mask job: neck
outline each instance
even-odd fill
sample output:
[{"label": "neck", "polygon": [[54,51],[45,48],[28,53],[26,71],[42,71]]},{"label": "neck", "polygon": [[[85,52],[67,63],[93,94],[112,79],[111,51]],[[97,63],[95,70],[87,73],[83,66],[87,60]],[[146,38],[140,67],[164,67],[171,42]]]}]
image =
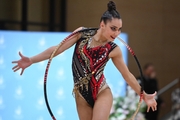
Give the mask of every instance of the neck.
[{"label": "neck", "polygon": [[98,29],[96,34],[94,35],[94,39],[98,42],[103,42],[101,43],[106,42],[108,41],[102,34],[101,30],[99,29]]}]

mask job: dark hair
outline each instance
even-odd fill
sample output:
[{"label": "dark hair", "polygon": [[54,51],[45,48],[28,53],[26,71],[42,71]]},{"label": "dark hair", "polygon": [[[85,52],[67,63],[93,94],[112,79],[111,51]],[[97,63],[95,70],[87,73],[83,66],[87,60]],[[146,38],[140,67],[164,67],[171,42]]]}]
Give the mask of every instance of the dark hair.
[{"label": "dark hair", "polygon": [[146,70],[151,66],[153,66],[153,63],[146,63],[143,68],[145,70]]},{"label": "dark hair", "polygon": [[108,8],[107,11],[104,12],[100,20],[100,23],[102,20],[105,24],[108,20],[110,21],[113,19],[111,18],[116,18],[121,19],[120,15],[116,10],[116,6],[114,2],[113,1],[109,1],[109,3],[107,5]]}]

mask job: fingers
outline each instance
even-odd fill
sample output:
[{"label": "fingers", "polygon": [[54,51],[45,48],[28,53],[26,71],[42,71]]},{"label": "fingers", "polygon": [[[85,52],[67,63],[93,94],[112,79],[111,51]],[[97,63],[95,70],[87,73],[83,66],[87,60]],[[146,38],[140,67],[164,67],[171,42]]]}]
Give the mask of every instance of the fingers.
[{"label": "fingers", "polygon": [[154,105],[153,107],[150,108],[154,111],[155,111]]},{"label": "fingers", "polygon": [[18,61],[12,61],[12,63],[18,63]]},{"label": "fingers", "polygon": [[148,106],[147,111],[148,113],[151,107],[152,111],[156,111],[157,110],[157,106],[151,106],[153,107]]},{"label": "fingers", "polygon": [[[20,67],[17,65],[12,68],[12,69],[15,73],[17,71],[22,67]],[[21,58],[24,57],[20,51],[19,54]],[[23,68],[20,74],[21,76],[23,74],[24,70]],[[18,63],[20,61],[12,61],[12,63]]]},{"label": "fingers", "polygon": [[15,72],[21,68],[17,65],[15,66],[11,69]]},{"label": "fingers", "polygon": [[155,111],[157,110],[157,106],[154,107]]},{"label": "fingers", "polygon": [[24,70],[23,68],[20,74],[21,76],[23,74]]},{"label": "fingers", "polygon": [[[19,54],[21,58],[24,57],[20,51]],[[19,61],[20,60],[16,61],[12,61],[12,63],[18,63]]]},{"label": "fingers", "polygon": [[17,68],[19,66],[17,65],[12,68],[13,70]]},{"label": "fingers", "polygon": [[[12,68],[14,72],[18,71],[20,68],[17,64],[16,66],[15,66]],[[24,70],[23,68],[20,74],[21,76],[23,74]]]},{"label": "fingers", "polygon": [[156,92],[152,95],[156,96],[157,92],[155,91]]},{"label": "fingers", "polygon": [[16,67],[18,68],[14,69],[14,73],[15,72],[20,69],[20,67]]},{"label": "fingers", "polygon": [[20,51],[19,54],[21,57],[24,57]]},{"label": "fingers", "polygon": [[150,108],[154,111],[158,110],[157,109],[157,108],[158,107],[154,106]]},{"label": "fingers", "polygon": [[149,112],[150,108],[148,105],[147,112]]}]

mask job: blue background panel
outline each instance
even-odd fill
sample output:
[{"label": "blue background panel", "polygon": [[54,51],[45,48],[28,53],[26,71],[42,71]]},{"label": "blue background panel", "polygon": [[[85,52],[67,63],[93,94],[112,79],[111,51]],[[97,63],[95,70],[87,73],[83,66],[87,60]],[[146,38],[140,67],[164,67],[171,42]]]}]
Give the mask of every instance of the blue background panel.
[{"label": "blue background panel", "polygon": [[[51,32],[31,32],[9,31],[0,31],[0,120],[50,120],[51,118],[47,110],[44,99],[43,86],[44,74],[47,61],[40,62],[33,65],[24,71],[24,75],[20,76],[20,71],[15,73],[11,70],[14,64],[11,64],[12,61],[20,59],[18,52],[20,51],[26,56],[33,56],[41,52],[51,46],[56,45],[71,33]],[[54,114],[58,120],[78,120],[78,116],[76,110],[75,101],[72,95],[73,83],[71,68],[72,55],[74,46],[54,58],[50,67],[47,84],[47,91],[50,106]],[[111,88],[114,96],[125,95],[126,85],[124,80],[113,64],[110,59],[105,69],[105,74],[107,81]],[[124,60],[127,65],[127,49],[118,40],[114,40],[120,47],[122,51]],[[119,36],[127,42],[127,34],[123,33]]]}]

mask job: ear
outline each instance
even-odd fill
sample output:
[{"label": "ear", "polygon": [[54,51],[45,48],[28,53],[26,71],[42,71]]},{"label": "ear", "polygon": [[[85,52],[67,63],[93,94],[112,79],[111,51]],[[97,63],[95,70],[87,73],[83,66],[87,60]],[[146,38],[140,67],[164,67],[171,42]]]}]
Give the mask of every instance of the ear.
[{"label": "ear", "polygon": [[104,28],[105,26],[105,24],[102,20],[100,23],[100,28]]}]

